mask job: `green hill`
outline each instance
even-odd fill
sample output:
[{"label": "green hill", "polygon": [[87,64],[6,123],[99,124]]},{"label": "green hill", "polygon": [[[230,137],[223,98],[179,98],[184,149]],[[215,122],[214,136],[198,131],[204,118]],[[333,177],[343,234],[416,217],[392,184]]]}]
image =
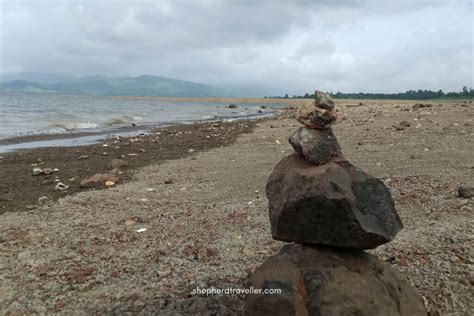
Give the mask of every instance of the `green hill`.
[{"label": "green hill", "polygon": [[135,77],[118,77],[90,76],[78,79],[73,82],[48,84],[49,83],[40,83],[22,80],[16,80],[0,83],[0,91],[34,92],[55,93],[72,94],[117,95],[148,96],[179,97],[218,97],[231,95],[228,91],[204,84],[168,78],[145,75]]}]

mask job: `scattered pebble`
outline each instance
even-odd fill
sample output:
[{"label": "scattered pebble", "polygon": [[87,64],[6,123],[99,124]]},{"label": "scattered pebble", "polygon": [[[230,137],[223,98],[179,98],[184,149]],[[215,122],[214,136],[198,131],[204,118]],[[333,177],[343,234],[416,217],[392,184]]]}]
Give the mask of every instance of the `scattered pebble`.
[{"label": "scattered pebble", "polygon": [[471,198],[474,197],[474,187],[470,187],[460,186],[459,188],[458,186],[458,191],[459,197],[467,198]]},{"label": "scattered pebble", "polygon": [[45,203],[51,199],[47,196],[42,196],[38,198],[38,204],[40,204],[40,205]]},{"label": "scattered pebble", "polygon": [[407,121],[402,121],[398,124],[393,125],[394,128],[399,131],[402,131],[411,126],[411,124]]},{"label": "scattered pebble", "polygon": [[55,187],[55,190],[58,191],[64,191],[68,189],[69,187],[69,186],[61,182],[58,182]]},{"label": "scattered pebble", "polygon": [[132,226],[136,225],[138,223],[135,221],[130,219],[125,221],[125,226],[129,227]]},{"label": "scattered pebble", "polygon": [[35,176],[43,174],[43,169],[35,167],[34,169],[33,167],[32,174],[34,176]]},{"label": "scattered pebble", "polygon": [[111,187],[115,185],[116,183],[113,181],[106,181],[105,184],[106,187]]}]

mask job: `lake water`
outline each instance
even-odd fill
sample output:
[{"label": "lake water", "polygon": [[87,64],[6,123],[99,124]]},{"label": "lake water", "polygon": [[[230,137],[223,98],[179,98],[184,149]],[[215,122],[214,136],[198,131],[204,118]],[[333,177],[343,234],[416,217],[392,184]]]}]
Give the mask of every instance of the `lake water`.
[{"label": "lake water", "polygon": [[10,138],[27,135],[44,134],[53,135],[58,134],[86,132],[97,133],[114,132],[128,126],[134,126],[151,128],[179,123],[188,123],[200,121],[222,120],[226,121],[248,118],[254,118],[274,115],[275,109],[260,109],[261,104],[247,103],[238,103],[237,109],[228,109],[228,103],[210,102],[182,102],[165,100],[151,97],[130,97],[44,94],[34,93],[0,93],[0,140]]}]

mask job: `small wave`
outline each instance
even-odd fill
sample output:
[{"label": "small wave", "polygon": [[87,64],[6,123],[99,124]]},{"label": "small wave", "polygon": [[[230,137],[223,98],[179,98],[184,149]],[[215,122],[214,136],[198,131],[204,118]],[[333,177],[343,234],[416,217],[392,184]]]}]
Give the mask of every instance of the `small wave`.
[{"label": "small wave", "polygon": [[109,126],[120,125],[127,124],[127,121],[123,120],[125,119],[118,118],[115,118],[108,120],[106,124]]},{"label": "small wave", "polygon": [[122,125],[128,124],[139,121],[141,121],[144,119],[140,116],[129,116],[125,115],[120,117],[109,119],[106,123],[107,126]]},{"label": "small wave", "polygon": [[217,115],[209,115],[207,116],[202,116],[201,119],[206,120],[218,119],[220,117]]},{"label": "small wave", "polygon": [[79,129],[88,129],[97,128],[98,124],[90,122],[66,122],[68,123],[64,123],[52,124],[43,129],[41,132],[50,133],[56,133],[67,132]]}]

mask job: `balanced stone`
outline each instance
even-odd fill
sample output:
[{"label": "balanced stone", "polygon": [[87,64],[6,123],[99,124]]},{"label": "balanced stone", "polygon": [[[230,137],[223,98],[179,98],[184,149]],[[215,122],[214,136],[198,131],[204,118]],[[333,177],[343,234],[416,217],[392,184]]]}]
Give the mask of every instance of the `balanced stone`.
[{"label": "balanced stone", "polygon": [[273,238],[279,240],[350,248],[365,249],[374,248],[393,239],[402,227],[401,221],[394,207],[394,202],[389,191],[379,179],[372,177],[343,159],[335,159],[323,165],[317,166],[300,158],[296,153],[281,160],[272,172],[267,183],[266,191],[269,202],[271,229]]},{"label": "balanced stone", "polygon": [[321,165],[328,162],[335,157],[343,157],[338,142],[331,129],[319,130],[310,129],[306,127],[301,127],[289,137],[289,142],[297,153],[306,160],[316,165]]},{"label": "balanced stone", "polygon": [[327,94],[317,90],[315,92],[315,98],[316,106],[327,110],[330,111],[334,109],[334,103],[331,99]]},{"label": "balanced stone", "polygon": [[315,99],[308,103],[302,106],[298,111],[296,117],[297,120],[309,128],[316,129],[324,129],[328,128],[336,120],[337,116],[336,112],[334,108],[334,104],[327,94],[323,93],[319,91],[315,91]]},{"label": "balanced stone", "polygon": [[251,294],[246,297],[244,305],[244,315],[269,315],[273,316],[282,315],[358,315],[362,316],[383,315],[391,316],[400,315],[413,316],[428,315],[422,299],[410,285],[396,272],[373,256],[363,251],[358,251],[343,249],[328,249],[324,247],[312,247],[295,244],[285,245],[279,253],[266,260],[255,272],[250,278],[249,287],[265,290],[269,290],[273,294]]}]

